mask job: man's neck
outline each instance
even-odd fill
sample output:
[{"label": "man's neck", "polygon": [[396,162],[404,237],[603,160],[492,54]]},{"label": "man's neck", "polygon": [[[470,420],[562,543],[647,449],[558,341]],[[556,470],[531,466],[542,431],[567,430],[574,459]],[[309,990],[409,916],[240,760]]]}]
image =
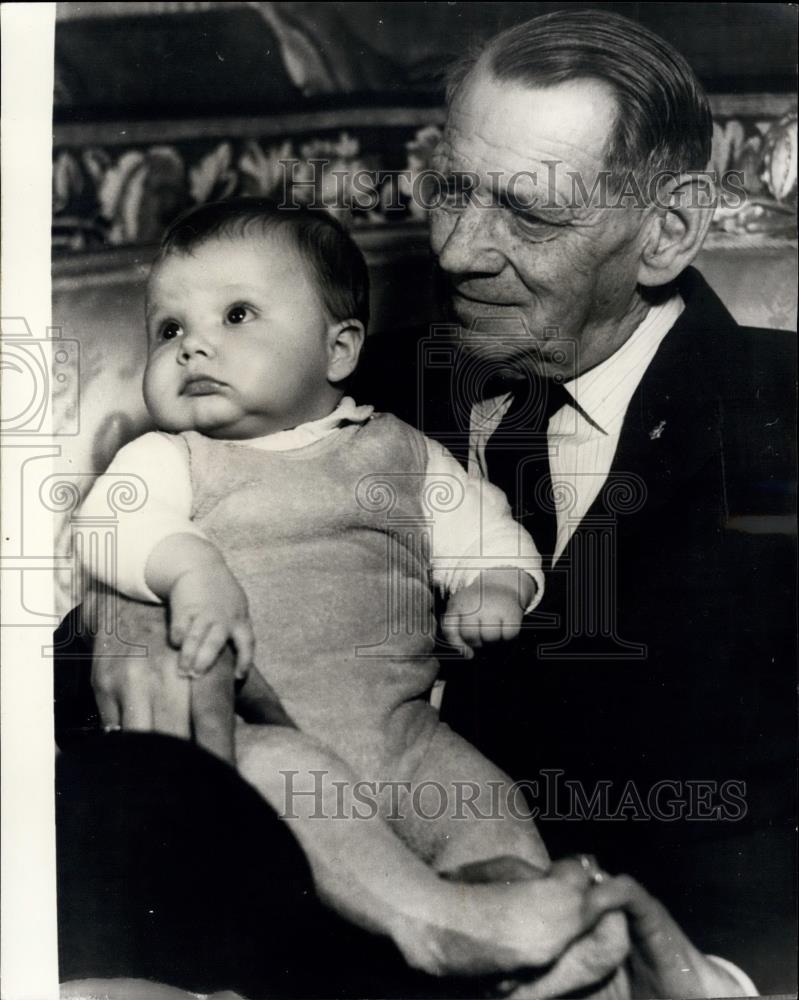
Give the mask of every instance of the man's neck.
[{"label": "man's neck", "polygon": [[617,317],[595,327],[589,336],[582,341],[572,370],[566,376],[567,380],[584,374],[612,357],[630,338],[646,317],[652,305],[637,290],[622,317]]}]

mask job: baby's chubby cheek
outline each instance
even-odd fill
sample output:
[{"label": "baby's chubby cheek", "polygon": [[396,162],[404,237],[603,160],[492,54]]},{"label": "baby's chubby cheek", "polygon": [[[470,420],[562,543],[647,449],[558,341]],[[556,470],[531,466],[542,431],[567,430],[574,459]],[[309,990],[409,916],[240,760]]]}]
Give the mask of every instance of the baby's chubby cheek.
[{"label": "baby's chubby cheek", "polygon": [[148,362],[143,381],[143,397],[149,414],[156,426],[161,430],[173,432],[189,429],[194,425],[191,416],[191,408],[187,401],[181,398],[173,377],[169,378],[156,366],[151,366]]},{"label": "baby's chubby cheek", "polygon": [[154,423],[159,430],[175,433],[190,429],[194,426],[189,414],[180,412],[181,408],[177,406],[170,407],[160,402],[152,404],[146,401],[148,412]]}]

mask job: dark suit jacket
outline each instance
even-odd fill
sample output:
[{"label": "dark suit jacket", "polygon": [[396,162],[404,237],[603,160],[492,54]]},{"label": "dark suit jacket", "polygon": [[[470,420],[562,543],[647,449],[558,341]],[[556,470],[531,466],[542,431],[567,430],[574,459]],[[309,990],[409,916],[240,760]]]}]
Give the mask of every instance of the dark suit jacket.
[{"label": "dark suit jacket", "polygon": [[[687,307],[664,341],[632,398],[608,481],[549,578],[546,595],[518,642],[492,649],[473,664],[452,666],[442,716],[516,778],[540,780],[536,804],[551,815],[539,823],[553,854],[589,846],[629,868],[631,853],[788,821],[794,810],[795,698],[795,335],[739,327],[698,272],[690,268],[677,283]],[[443,416],[453,387],[433,371],[419,372],[410,389],[398,374],[414,349],[410,339],[392,345],[370,344],[359,393],[418,422],[464,456],[463,412]],[[578,782],[589,803],[599,781],[612,782],[606,813],[627,804],[613,823],[599,817],[577,823],[555,818],[552,813],[591,814],[570,791],[546,802],[540,769],[562,770],[561,781]],[[638,813],[651,811],[648,796],[658,795],[654,813],[676,814],[676,819],[637,820]],[[669,780],[679,784],[651,793],[652,785]],[[714,793],[686,781],[716,782]]]},{"label": "dark suit jacket", "polygon": [[[541,626],[521,638],[500,677],[482,669],[477,687],[502,690],[495,710],[453,716],[518,775],[544,766],[563,768],[579,779],[649,782],[667,778],[749,781],[751,796],[769,784],[774,769],[793,755],[794,682],[792,597],[794,573],[794,336],[739,328],[695,270],[680,283],[687,309],[667,336],[631,401],[608,482],[550,577],[548,591],[539,612]],[[783,800],[750,801],[750,821],[765,820]],[[558,622],[543,621],[550,612]]]}]

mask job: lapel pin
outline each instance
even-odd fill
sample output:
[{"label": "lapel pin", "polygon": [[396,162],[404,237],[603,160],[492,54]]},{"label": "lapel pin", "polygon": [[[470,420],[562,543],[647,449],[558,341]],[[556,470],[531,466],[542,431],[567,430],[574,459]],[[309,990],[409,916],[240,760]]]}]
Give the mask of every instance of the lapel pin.
[{"label": "lapel pin", "polygon": [[666,425],[666,420],[661,420],[649,433],[649,437],[652,441],[660,439],[662,435]]}]

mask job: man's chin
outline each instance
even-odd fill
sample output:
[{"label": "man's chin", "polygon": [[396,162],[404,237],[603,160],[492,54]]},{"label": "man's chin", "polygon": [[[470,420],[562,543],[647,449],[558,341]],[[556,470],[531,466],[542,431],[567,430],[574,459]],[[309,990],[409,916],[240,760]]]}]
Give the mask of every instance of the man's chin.
[{"label": "man's chin", "polygon": [[491,332],[468,329],[461,327],[459,339],[460,366],[470,372],[470,378],[485,381],[504,381],[529,377],[547,378],[556,376],[571,377],[574,369],[574,350],[572,345],[538,340],[530,335],[523,337],[512,337],[500,328]]},{"label": "man's chin", "polygon": [[479,302],[455,294],[452,301],[453,314],[461,328],[459,336],[464,345],[498,342],[506,343],[510,352],[519,347],[534,345],[548,350],[557,337],[558,327],[529,314],[521,306]]},{"label": "man's chin", "polygon": [[520,318],[511,316],[499,317],[489,318],[485,317],[467,324],[461,319],[458,334],[458,341],[462,350],[469,355],[498,359],[505,358],[510,359],[534,357],[539,358],[546,358],[559,347],[552,340],[536,336]]}]

